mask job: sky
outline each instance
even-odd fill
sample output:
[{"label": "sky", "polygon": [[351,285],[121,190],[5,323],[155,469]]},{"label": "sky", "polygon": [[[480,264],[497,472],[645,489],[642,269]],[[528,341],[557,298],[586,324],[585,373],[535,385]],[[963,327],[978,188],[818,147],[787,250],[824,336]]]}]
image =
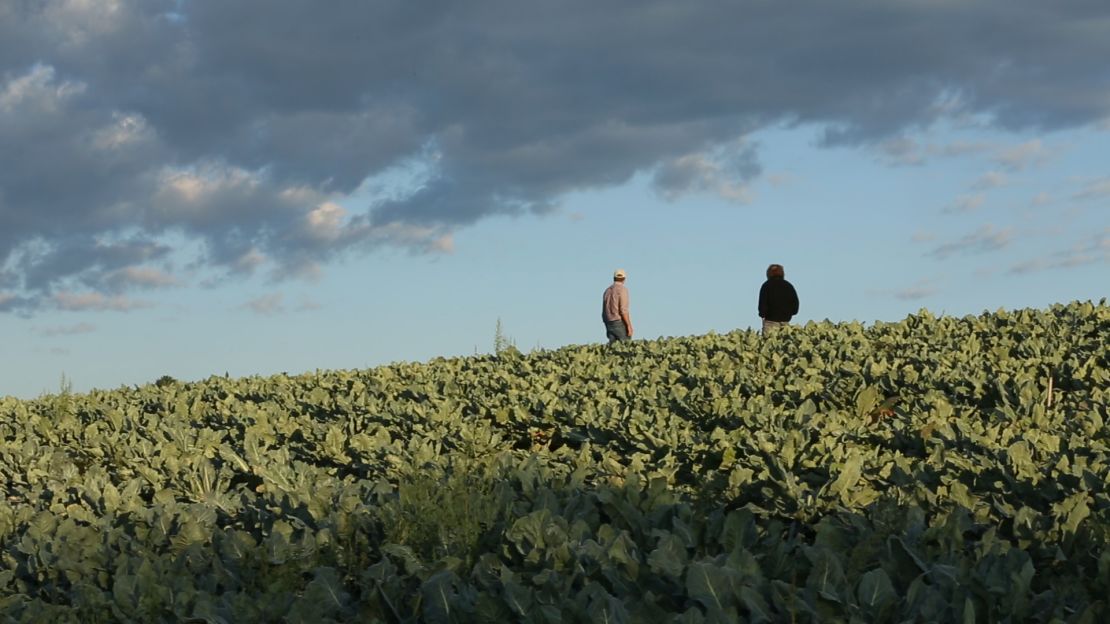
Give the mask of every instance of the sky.
[{"label": "sky", "polygon": [[756,298],[768,263],[782,263],[802,302],[796,321],[896,321],[921,310],[962,315],[1106,297],[1110,286],[1110,11],[1104,0],[852,0],[516,1],[290,0],[0,0],[0,397],[145,384],[167,375],[181,380],[346,369],[491,352],[497,326],[524,351],[603,341],[599,300],[615,269],[626,269],[637,340],[757,327]]}]

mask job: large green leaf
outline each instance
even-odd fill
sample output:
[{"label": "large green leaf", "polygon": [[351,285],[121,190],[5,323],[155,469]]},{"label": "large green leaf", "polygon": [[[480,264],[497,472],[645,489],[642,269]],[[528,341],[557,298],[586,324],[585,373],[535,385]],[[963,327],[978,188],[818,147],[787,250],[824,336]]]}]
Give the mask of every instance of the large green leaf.
[{"label": "large green leaf", "polygon": [[861,575],[856,594],[859,603],[872,617],[877,619],[898,600],[898,596],[889,577],[881,567]]},{"label": "large green leaf", "polygon": [[729,571],[713,563],[704,561],[691,563],[687,568],[685,585],[687,594],[690,598],[702,604],[706,609],[719,611],[724,610],[735,605],[736,596],[733,590]]},{"label": "large green leaf", "polygon": [[688,555],[683,540],[675,535],[667,534],[660,539],[657,546],[648,557],[648,564],[653,571],[675,579],[682,578],[688,559]]}]

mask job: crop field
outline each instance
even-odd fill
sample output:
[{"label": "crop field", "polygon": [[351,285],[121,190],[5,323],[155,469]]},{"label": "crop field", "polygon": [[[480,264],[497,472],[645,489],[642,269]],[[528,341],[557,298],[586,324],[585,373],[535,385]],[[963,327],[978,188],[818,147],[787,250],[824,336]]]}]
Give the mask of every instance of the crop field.
[{"label": "crop field", "polygon": [[1110,309],[1105,300],[955,318],[919,313],[896,323],[813,323],[764,338],[753,330],[520,354],[511,347],[497,354],[315,374],[162,383],[135,388],[0,401],[0,619],[11,622],[927,622],[1106,622],[1110,616],[1110,429]]}]

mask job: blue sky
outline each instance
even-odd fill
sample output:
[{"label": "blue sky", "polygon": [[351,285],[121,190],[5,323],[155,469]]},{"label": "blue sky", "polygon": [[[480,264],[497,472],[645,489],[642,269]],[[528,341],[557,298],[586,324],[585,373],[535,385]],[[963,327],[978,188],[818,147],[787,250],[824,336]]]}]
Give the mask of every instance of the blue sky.
[{"label": "blue sky", "polygon": [[[0,393],[28,398],[58,390],[63,374],[76,390],[146,383],[164,375],[192,379],[359,367],[491,351],[496,323],[524,350],[601,341],[600,296],[616,267],[627,269],[637,339],[755,327],[755,299],[768,263],[782,263],[802,298],[798,320],[897,320],[922,308],[957,315],[1107,296],[1110,258],[1110,19],[1090,3],[983,3],[975,8],[938,3],[810,3],[791,11],[760,3],[614,3],[603,8],[536,3],[533,11],[433,4],[417,14],[389,1],[322,11],[312,2],[237,3],[50,0],[37,7],[0,8],[0,333],[4,341]],[[1010,17],[991,39],[974,35],[1004,12]],[[258,17],[236,32],[233,13],[254,9]]]}]

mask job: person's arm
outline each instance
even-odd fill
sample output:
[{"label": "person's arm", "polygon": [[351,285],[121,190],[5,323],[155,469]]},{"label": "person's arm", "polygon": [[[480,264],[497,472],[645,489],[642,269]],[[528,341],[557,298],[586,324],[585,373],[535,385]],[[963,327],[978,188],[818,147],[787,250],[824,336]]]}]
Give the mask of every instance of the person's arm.
[{"label": "person's arm", "polygon": [[626,332],[630,339],[633,335],[633,329],[630,317],[629,309],[630,305],[629,295],[627,289],[622,289],[619,308],[620,317],[625,326]]},{"label": "person's arm", "polygon": [[799,310],[799,300],[796,291],[792,285],[790,288],[792,309],[791,316],[796,315]]},{"label": "person's arm", "polygon": [[761,287],[759,292],[758,303],[758,312],[760,318],[766,318],[766,301],[767,281]]}]

